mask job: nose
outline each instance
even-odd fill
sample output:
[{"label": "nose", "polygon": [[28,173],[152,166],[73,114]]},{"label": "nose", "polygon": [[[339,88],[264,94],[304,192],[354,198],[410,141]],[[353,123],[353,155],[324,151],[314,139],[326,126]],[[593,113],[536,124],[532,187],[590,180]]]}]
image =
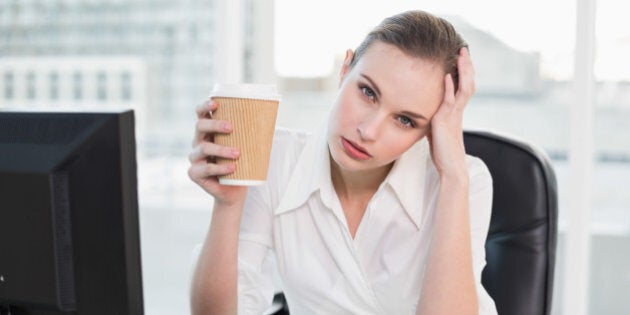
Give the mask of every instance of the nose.
[{"label": "nose", "polygon": [[371,141],[375,141],[377,139],[380,132],[381,124],[383,119],[379,115],[378,113],[371,113],[373,114],[366,115],[362,121],[358,124],[357,129],[362,140],[367,142]]}]

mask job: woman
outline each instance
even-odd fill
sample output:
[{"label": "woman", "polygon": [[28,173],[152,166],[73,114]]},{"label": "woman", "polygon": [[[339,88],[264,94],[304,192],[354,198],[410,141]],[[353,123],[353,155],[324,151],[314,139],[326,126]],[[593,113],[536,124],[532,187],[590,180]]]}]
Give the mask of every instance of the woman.
[{"label": "woman", "polygon": [[421,11],[410,11],[386,19],[369,34],[355,52],[347,51],[340,75],[339,93],[326,126],[312,135],[294,131],[278,129],[275,135],[267,184],[255,187],[220,186],[215,176],[234,172],[234,165],[215,165],[212,157],[239,158],[238,149],[217,146],[209,140],[216,133],[228,133],[233,129],[229,122],[213,120],[207,115],[221,105],[209,100],[197,108],[198,120],[188,176],[215,198],[211,224],[196,269],[192,287],[192,311],[197,314],[257,314],[269,306],[273,293],[273,266],[275,261],[292,314],[496,314],[494,304],[480,283],[481,272],[485,264],[484,245],[490,217],[492,186],[490,174],[481,160],[465,155],[462,131],[462,115],[468,100],[474,91],[474,71],[465,43],[448,22]]}]

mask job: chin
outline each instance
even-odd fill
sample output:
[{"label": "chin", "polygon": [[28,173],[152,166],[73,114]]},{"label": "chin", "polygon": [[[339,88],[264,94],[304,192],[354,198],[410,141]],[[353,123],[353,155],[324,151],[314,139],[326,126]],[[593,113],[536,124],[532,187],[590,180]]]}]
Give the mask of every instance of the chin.
[{"label": "chin", "polygon": [[361,167],[360,162],[354,160],[348,156],[343,152],[343,148],[339,148],[337,145],[331,146],[329,145],[330,154],[332,162],[336,163],[339,167],[345,170],[359,170],[366,167]]},{"label": "chin", "polygon": [[340,168],[346,171],[363,171],[378,168],[378,165],[375,165],[373,159],[364,161],[359,161],[355,160],[350,157],[344,152],[342,148],[335,146],[330,150],[332,162],[330,163],[334,162]]}]

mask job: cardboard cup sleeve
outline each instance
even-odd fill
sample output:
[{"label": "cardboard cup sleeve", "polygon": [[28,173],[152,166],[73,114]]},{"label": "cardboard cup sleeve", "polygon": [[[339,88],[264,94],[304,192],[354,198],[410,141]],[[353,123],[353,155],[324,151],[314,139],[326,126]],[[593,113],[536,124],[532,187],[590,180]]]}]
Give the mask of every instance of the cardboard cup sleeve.
[{"label": "cardboard cup sleeve", "polygon": [[277,100],[214,96],[213,99],[219,103],[219,107],[213,114],[213,119],[229,121],[233,126],[233,131],[229,134],[222,134],[218,133],[214,135],[214,141],[217,145],[238,148],[241,153],[239,158],[235,160],[221,158],[217,158],[217,163],[222,164],[235,162],[236,168],[234,173],[219,177],[219,182],[224,185],[237,185],[246,186],[263,184],[266,180],[279,102]]}]

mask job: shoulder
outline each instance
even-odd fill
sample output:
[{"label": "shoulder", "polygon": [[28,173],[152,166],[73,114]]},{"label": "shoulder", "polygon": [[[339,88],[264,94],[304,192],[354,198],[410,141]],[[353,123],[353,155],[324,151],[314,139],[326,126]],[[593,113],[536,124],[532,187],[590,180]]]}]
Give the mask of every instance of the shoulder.
[{"label": "shoulder", "polygon": [[490,172],[486,164],[478,157],[467,155],[467,159],[469,175],[469,203],[471,215],[470,217],[472,229],[480,229],[486,233],[489,225],[491,215],[493,199],[493,180]]},{"label": "shoulder", "polygon": [[471,188],[477,186],[485,186],[489,185],[492,186],[492,177],[490,172],[486,164],[479,158],[475,156],[470,155],[466,155],[466,159],[468,170]]},{"label": "shoulder", "polygon": [[[480,158],[468,155],[467,156],[469,176],[469,194],[471,211],[482,217],[482,221],[489,220],[493,197],[493,180],[490,171],[484,162]],[[481,215],[484,211],[486,215]],[[476,219],[470,218],[474,221]]]}]

